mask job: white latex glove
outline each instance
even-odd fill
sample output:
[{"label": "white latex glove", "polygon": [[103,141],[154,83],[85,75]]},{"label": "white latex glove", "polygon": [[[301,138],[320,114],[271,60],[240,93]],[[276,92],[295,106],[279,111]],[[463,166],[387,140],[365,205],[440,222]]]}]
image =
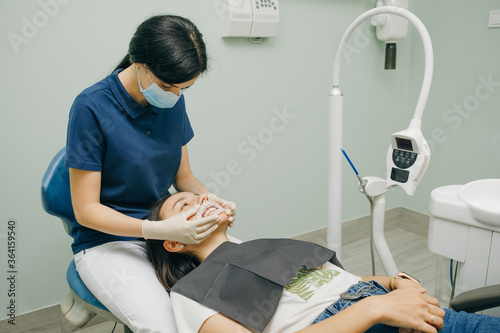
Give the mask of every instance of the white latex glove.
[{"label": "white latex glove", "polygon": [[212,193],[208,195],[208,199],[214,200],[217,203],[225,209],[226,209],[226,213],[228,217],[229,225],[229,227],[233,227],[235,218],[236,210],[236,205],[234,202],[225,200],[216,196],[216,195]]},{"label": "white latex glove", "polygon": [[144,239],[149,239],[168,240],[180,242],[186,244],[196,244],[200,243],[210,236],[211,233],[218,227],[217,223],[221,217],[217,216],[209,216],[204,218],[191,220],[189,222],[187,219],[197,213],[200,205],[193,207],[193,208],[162,221],[154,221],[144,220],[142,226],[142,231]]}]

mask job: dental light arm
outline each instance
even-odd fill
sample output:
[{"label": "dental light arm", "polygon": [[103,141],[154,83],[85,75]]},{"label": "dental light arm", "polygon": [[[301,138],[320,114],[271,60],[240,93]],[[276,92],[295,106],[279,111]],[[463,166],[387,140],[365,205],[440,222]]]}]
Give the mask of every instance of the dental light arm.
[{"label": "dental light arm", "polygon": [[[419,33],[423,43],[425,62],[423,83],[413,118],[409,128],[414,133],[421,132],[421,121],[430,90],[433,71],[433,55],[431,39],[423,23],[412,13],[405,9],[392,6],[383,6],[369,10],[358,17],[349,27],[345,33],[339,45],[335,60],[333,72],[333,86],[329,93],[329,140],[330,144],[329,151],[329,202],[328,209],[329,223],[327,233],[327,246],[337,252],[337,256],[341,259],[342,231],[342,153],[341,149],[343,145],[343,94],[339,86],[339,82],[341,61],[348,41],[356,29],[366,20],[374,16],[382,14],[393,14],[405,18],[413,24]],[[427,163],[417,171],[420,179],[428,164],[428,158]],[[395,184],[387,182],[387,186],[398,185],[403,185],[393,180]],[[394,140],[398,133],[393,134]],[[390,150],[395,148],[391,145]],[[420,138],[424,138],[414,134]]]},{"label": "dental light arm", "polygon": [[339,83],[341,60],[345,47],[350,38],[359,25],[369,18],[373,16],[386,13],[398,15],[407,19],[415,26],[421,37],[424,49],[425,63],[424,72],[424,76],[420,95],[413,118],[420,121],[419,126],[420,126],[422,117],[431,87],[433,71],[433,53],[431,40],[427,30],[421,21],[411,12],[402,8],[390,6],[382,6],[370,10],[364,13],[355,20],[349,27],[345,33],[341,41],[336,55],[333,72],[333,87],[339,87]]}]

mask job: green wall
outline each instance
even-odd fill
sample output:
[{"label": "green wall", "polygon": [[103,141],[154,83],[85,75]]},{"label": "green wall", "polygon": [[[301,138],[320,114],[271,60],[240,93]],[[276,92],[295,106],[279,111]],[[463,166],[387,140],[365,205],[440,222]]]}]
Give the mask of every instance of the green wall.
[{"label": "green wall", "polygon": [[[262,44],[253,44],[245,39],[222,39],[219,35],[220,11],[219,0],[162,1],[86,0],[28,0],[24,1],[2,0],[0,4],[1,94],[0,234],[1,248],[0,268],[6,272],[6,245],[7,221],[13,217],[17,222],[17,315],[58,303],[66,293],[65,270],[71,258],[70,240],[57,219],[46,214],[40,206],[40,180],[53,155],[64,145],[68,112],[74,98],[80,91],[107,75],[125,54],[131,36],[140,22],[155,13],[174,13],[192,19],[203,33],[211,59],[210,70],[186,95],[188,112],[196,134],[189,146],[191,165],[196,176],[221,196],[238,203],[238,216],[232,234],[242,239],[292,236],[325,227],[327,223],[327,96],[332,80],[333,61],[338,44],[346,28],[358,15],[374,6],[375,1],[280,0],[281,18],[278,37],[268,39]],[[495,90],[456,131],[442,117],[446,110],[474,93],[480,77],[500,79],[495,53],[499,47],[499,29],[486,29],[487,14],[497,5],[493,0],[461,5],[448,0],[437,5],[429,1],[421,1],[411,7],[429,28],[436,50],[435,79],[424,121],[426,135],[436,128],[443,128],[448,139],[438,145],[429,170],[414,198],[409,199],[397,189],[388,194],[387,209],[401,206],[425,212],[430,191],[440,185],[498,176],[498,117],[499,93]],[[344,146],[362,175],[385,176],[385,156],[390,134],[407,127],[420,88],[422,60],[420,42],[414,34],[398,44],[398,71],[383,71],[384,45],[373,39],[373,28],[365,24],[349,43],[351,53],[342,63],[341,82],[345,97]],[[367,201],[357,191],[357,179],[345,164],[343,220],[369,215]],[[6,304],[7,280],[0,279],[0,304]],[[25,39],[17,44],[11,42],[13,34]],[[466,151],[468,160],[460,159],[457,153]],[[24,27],[32,23],[40,25],[35,30]]]},{"label": "green wall", "polygon": [[[415,2],[414,11],[426,25],[434,44],[434,78],[428,105],[423,118],[423,131],[432,148],[431,164],[414,198],[403,196],[403,207],[427,213],[430,192],[435,188],[446,185],[467,183],[474,180],[490,178],[500,178],[500,63],[498,55],[500,51],[500,28],[488,28],[489,11],[500,9],[500,3],[494,0],[474,1],[424,1]],[[421,83],[422,61],[420,40],[412,35],[412,51],[410,75],[410,93],[409,104],[415,103]]]}]

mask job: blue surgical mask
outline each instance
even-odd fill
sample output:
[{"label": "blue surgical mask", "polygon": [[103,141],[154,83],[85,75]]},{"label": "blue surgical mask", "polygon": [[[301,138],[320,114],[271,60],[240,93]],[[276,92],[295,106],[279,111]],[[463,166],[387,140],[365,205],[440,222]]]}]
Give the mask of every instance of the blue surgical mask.
[{"label": "blue surgical mask", "polygon": [[[170,91],[166,91],[162,89],[154,82],[153,82],[149,71],[148,69],[150,79],[152,83],[152,85],[146,89],[143,89],[139,78],[139,73],[136,65],[136,71],[137,71],[139,87],[141,92],[149,103],[150,104],[159,108],[172,108],[177,102],[180,96],[178,96],[174,93]],[[180,95],[182,95],[182,90],[181,88]]]}]

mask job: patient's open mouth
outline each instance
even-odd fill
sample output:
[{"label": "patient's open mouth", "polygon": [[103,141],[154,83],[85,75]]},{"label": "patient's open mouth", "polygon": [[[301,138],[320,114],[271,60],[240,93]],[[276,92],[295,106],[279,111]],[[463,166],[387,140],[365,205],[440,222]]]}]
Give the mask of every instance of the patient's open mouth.
[{"label": "patient's open mouth", "polygon": [[202,213],[202,217],[204,217],[208,216],[213,212],[217,210],[217,208],[213,206],[210,207],[209,207]]},{"label": "patient's open mouth", "polygon": [[203,218],[209,216],[213,214],[218,214],[224,210],[221,206],[214,201],[212,200],[208,200],[202,204],[197,214],[197,218]]}]

